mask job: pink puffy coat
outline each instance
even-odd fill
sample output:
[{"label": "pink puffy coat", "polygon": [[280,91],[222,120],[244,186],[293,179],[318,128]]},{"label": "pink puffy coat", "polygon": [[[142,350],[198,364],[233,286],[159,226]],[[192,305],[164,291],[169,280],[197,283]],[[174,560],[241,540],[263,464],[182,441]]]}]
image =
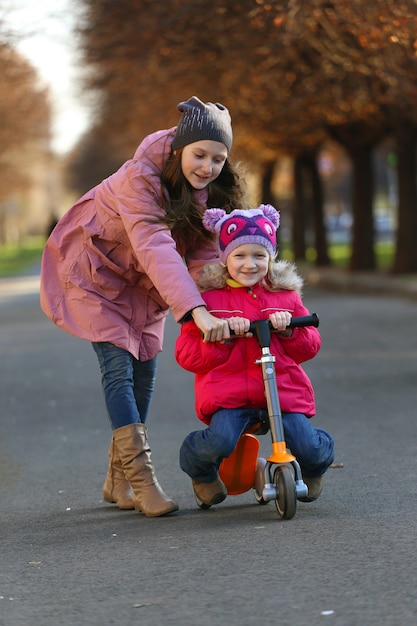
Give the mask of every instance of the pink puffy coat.
[{"label": "pink puffy coat", "polygon": [[[199,329],[192,321],[183,324],[176,343],[175,356],[179,365],[195,374],[195,404],[197,415],[204,423],[209,424],[212,415],[220,408],[264,408],[266,404],[261,366],[255,362],[262,354],[256,338],[238,338],[225,343],[203,343]],[[310,380],[300,364],[314,357],[320,349],[321,341],[318,330],[313,327],[293,328],[292,337],[271,333],[271,353],[277,357],[275,365],[281,408],[283,412],[300,412],[311,418],[315,413],[314,393]],[[251,289],[243,287],[232,287],[227,285],[223,289],[206,291],[203,296],[210,314],[220,317],[242,316],[252,320],[267,319],[270,313],[287,309],[294,317],[310,314],[303,304],[300,295],[295,291],[269,292],[259,285]]]},{"label": "pink puffy coat", "polygon": [[[161,351],[165,319],[169,308],[178,322],[192,308],[205,304],[191,276],[196,276],[201,265],[218,258],[214,244],[203,249],[178,251],[170,231],[146,220],[150,217],[164,215],[161,207],[162,195],[159,173],[170,151],[175,128],[151,134],[143,140],[132,159],[123,164],[119,170],[87,193],[63,216],[47,241],[43,254],[41,274],[41,308],[57,326],[78,337],[93,342],[106,341],[122,347],[141,360],[148,360]],[[207,202],[207,190],[198,195],[203,206]]]}]

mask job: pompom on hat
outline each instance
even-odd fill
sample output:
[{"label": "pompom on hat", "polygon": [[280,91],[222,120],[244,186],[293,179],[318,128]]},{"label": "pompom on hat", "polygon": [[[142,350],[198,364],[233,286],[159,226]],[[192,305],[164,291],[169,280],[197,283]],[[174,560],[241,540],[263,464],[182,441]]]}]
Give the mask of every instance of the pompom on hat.
[{"label": "pompom on hat", "polygon": [[204,103],[197,97],[193,96],[189,100],[178,103],[177,108],[182,114],[178,124],[172,144],[172,149],[176,150],[192,143],[203,140],[211,140],[219,142],[225,145],[229,152],[231,148],[233,137],[231,119],[228,109],[223,105],[219,103],[214,104],[210,102]]},{"label": "pompom on hat", "polygon": [[209,231],[217,234],[221,262],[225,263],[229,254],[236,248],[247,243],[264,245],[273,259],[276,253],[276,233],[280,222],[279,213],[273,206],[261,204],[258,208],[246,210],[235,210],[228,214],[223,209],[217,208],[208,209],[204,212],[203,221],[203,226]]}]

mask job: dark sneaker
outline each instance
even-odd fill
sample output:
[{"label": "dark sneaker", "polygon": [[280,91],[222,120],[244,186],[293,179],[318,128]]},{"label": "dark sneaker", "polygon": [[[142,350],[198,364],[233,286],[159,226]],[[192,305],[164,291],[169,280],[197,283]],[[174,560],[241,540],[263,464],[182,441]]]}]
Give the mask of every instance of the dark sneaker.
[{"label": "dark sneaker", "polygon": [[299,499],[302,502],[312,502],[316,500],[320,495],[322,491],[323,483],[323,476],[319,476],[317,477],[303,477],[303,481],[304,481],[308,488],[308,492],[307,496]]},{"label": "dark sneaker", "polygon": [[202,508],[208,508],[213,505],[222,502],[227,496],[227,489],[219,477],[216,480],[209,483],[203,483],[192,480],[192,483],[197,504]]}]

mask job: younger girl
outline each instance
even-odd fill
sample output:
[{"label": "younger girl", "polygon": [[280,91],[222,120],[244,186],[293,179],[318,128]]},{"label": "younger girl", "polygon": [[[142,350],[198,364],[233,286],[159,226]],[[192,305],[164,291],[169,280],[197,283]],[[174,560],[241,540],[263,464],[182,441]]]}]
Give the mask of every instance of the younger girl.
[{"label": "younger girl", "polygon": [[[205,227],[219,235],[220,259],[224,265],[208,265],[204,267],[199,282],[208,311],[214,315],[225,319],[238,336],[248,332],[250,320],[269,319],[278,333],[271,333],[271,352],[276,358],[275,365],[286,443],[299,462],[308,490],[306,501],[313,501],[321,494],[323,475],[334,459],[333,438],[326,431],[312,427],[310,419],[315,413],[314,393],[309,379],[300,364],[314,357],[320,348],[321,340],[317,327],[286,329],[292,317],[308,315],[309,311],[303,304],[300,296],[302,281],[292,265],[284,261],[275,262],[276,246],[276,233],[279,223],[279,213],[269,205],[262,205],[258,208],[246,211],[236,210],[227,215],[222,209],[207,210],[202,221]],[[259,421],[259,410],[267,408],[261,367],[255,362],[260,357],[258,340],[252,337],[208,343],[202,340],[200,331],[192,320],[182,325],[175,352],[177,362],[185,369],[195,373],[195,400],[197,416],[209,427],[189,433],[180,449],[180,466],[191,478],[197,501],[208,506],[219,503],[225,499],[227,491],[218,474],[221,461],[232,453],[240,436],[250,425]]]}]

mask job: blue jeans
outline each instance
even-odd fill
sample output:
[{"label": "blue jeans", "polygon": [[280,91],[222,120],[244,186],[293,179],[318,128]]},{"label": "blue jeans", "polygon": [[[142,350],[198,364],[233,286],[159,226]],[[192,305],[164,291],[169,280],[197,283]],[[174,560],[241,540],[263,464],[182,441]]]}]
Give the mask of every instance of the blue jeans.
[{"label": "blue jeans", "polygon": [[[180,450],[180,468],[198,482],[213,482],[216,478],[221,461],[232,453],[239,438],[250,425],[259,421],[259,415],[258,410],[240,408],[236,409],[220,409],[213,416],[210,424],[207,428],[190,433],[185,439]],[[325,431],[313,427],[309,419],[305,415],[297,413],[283,413],[282,418],[285,438],[287,446],[297,459],[304,477],[313,477],[323,475],[334,459],[334,441],[332,436]]]},{"label": "blue jeans", "polygon": [[157,364],[157,357],[142,362],[134,358],[129,352],[108,342],[93,342],[92,346],[97,355],[102,376],[102,384],[108,413],[113,430],[132,423],[145,423],[148,414],[155,383]]}]

